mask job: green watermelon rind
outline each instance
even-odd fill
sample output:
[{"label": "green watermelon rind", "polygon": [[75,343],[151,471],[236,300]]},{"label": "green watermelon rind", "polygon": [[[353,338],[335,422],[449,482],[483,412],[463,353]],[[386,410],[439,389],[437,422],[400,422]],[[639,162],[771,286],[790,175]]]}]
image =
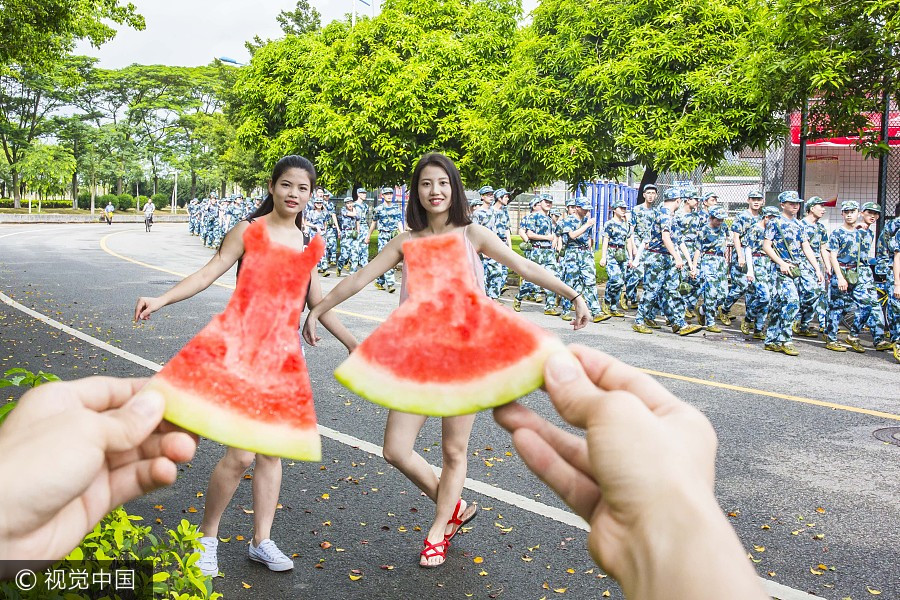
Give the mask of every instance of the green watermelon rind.
[{"label": "green watermelon rind", "polygon": [[488,375],[458,383],[448,382],[431,383],[403,379],[353,352],[334,372],[336,379],[347,388],[363,398],[390,409],[408,413],[437,417],[449,417],[470,414],[507,404],[541,387],[544,383],[543,372],[545,361],[554,352],[569,352],[558,338],[548,336],[541,340],[534,351],[506,367],[492,372]]},{"label": "green watermelon rind", "polygon": [[308,431],[302,431],[293,426],[266,423],[252,420],[246,416],[231,411],[198,395],[180,389],[164,380],[161,374],[153,378],[143,389],[159,392],[165,399],[164,419],[187,430],[228,446],[266,455],[313,462],[321,461],[321,439],[315,425]]}]

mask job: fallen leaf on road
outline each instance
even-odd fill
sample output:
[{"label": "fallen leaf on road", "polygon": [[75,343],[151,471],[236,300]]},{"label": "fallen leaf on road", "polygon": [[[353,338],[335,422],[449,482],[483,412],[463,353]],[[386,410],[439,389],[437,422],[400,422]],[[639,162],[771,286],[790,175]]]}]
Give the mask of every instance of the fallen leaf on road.
[{"label": "fallen leaf on road", "polygon": [[252,509],[243,508],[242,511],[246,513],[244,514],[254,514],[254,510]]},{"label": "fallen leaf on road", "polygon": [[764,546],[760,546],[754,545],[754,550],[757,552],[765,552],[765,548]]},{"label": "fallen leaf on road", "polygon": [[574,574],[575,572],[575,570],[571,568],[570,568],[565,571],[569,574]]},{"label": "fallen leaf on road", "polygon": [[249,589],[253,586],[252,585],[242,581],[242,585],[244,589]]},{"label": "fallen leaf on road", "polygon": [[381,567],[380,568],[384,570],[392,570],[396,567],[393,565],[381,565]]},{"label": "fallen leaf on road", "polygon": [[823,571],[815,569],[816,568],[811,567],[809,572],[815,575],[822,575],[823,573]]},{"label": "fallen leaf on road", "polygon": [[192,506],[187,509],[187,512],[192,513],[196,513],[199,511],[194,507]]},{"label": "fallen leaf on road", "polygon": [[817,513],[824,514],[826,511],[827,510],[822,507],[818,507],[815,509]]},{"label": "fallen leaf on road", "polygon": [[227,543],[230,542],[231,538],[232,537],[228,537],[222,538],[224,537],[219,537],[219,541],[223,543]]},{"label": "fallen leaf on road", "polygon": [[874,595],[880,595],[882,591],[875,589],[874,589],[866,585],[866,589],[869,594]]},{"label": "fallen leaf on road", "polygon": [[601,594],[602,597],[610,597],[610,593],[608,589]]},{"label": "fallen leaf on road", "polygon": [[242,541],[245,539],[244,536],[240,535],[238,535],[234,538],[238,541]]},{"label": "fallen leaf on road", "polygon": [[554,588],[553,591],[557,593],[562,594],[566,592],[567,591],[567,587],[564,587],[560,588]]},{"label": "fallen leaf on road", "polygon": [[320,546],[321,548],[326,550],[332,547],[332,545],[331,543],[327,541],[324,541],[320,543]]},{"label": "fallen leaf on road", "polygon": [[327,500],[331,497],[330,496],[328,493],[323,493],[321,496],[322,499]]},{"label": "fallen leaf on road", "polygon": [[487,576],[488,574],[489,573],[484,570],[481,570],[479,573],[480,576]]},{"label": "fallen leaf on road", "polygon": [[477,556],[473,558],[473,563],[478,564],[484,563],[483,562],[483,557],[479,556]]}]

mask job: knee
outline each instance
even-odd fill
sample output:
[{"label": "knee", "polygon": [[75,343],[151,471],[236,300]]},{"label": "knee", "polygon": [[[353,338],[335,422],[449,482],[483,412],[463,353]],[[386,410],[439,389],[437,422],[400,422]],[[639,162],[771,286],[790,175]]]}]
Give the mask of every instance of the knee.
[{"label": "knee", "polygon": [[466,468],[468,451],[467,444],[445,444],[442,449],[442,466],[445,470],[448,468],[453,469]]},{"label": "knee", "polygon": [[220,463],[223,467],[231,471],[242,473],[251,466],[256,456],[253,452],[231,448],[230,447]]},{"label": "knee", "polygon": [[413,453],[412,447],[395,442],[390,442],[386,440],[383,448],[382,455],[386,462],[395,467],[400,468],[409,461]]}]

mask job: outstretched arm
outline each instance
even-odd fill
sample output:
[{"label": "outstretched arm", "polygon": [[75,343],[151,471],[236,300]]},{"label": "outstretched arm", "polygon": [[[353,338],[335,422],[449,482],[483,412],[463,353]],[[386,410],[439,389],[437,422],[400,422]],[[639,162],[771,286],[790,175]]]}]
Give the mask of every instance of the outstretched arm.
[{"label": "outstretched arm", "polygon": [[344,279],[327,294],[321,302],[312,307],[303,328],[303,338],[308,344],[315,346],[317,340],[316,331],[316,322],[327,312],[344,301],[356,294],[379,276],[395,266],[403,258],[402,251],[402,243],[411,236],[407,233],[403,233],[393,239],[364,267]]},{"label": "outstretched arm", "polygon": [[[326,329],[331,333],[351,352],[358,346],[358,342],[353,335],[333,313],[328,312],[321,316],[320,320]],[[311,309],[320,304],[322,300],[322,291],[318,273],[315,267],[311,270],[310,277],[310,283],[306,299],[307,306]]]},{"label": "outstretched arm", "polygon": [[134,320],[149,320],[151,314],[163,307],[189,298],[206,289],[233,266],[244,253],[243,233],[249,225],[245,220],[237,225],[226,235],[218,252],[200,269],[187,277],[159,297],[142,297],[138,299],[135,309]]}]

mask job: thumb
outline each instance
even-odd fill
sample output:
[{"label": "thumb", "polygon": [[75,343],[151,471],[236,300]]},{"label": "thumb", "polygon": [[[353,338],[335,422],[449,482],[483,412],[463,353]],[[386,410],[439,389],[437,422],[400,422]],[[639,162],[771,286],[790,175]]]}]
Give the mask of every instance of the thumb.
[{"label": "thumb", "polygon": [[134,449],[144,442],[160,423],[164,414],[165,402],[163,396],[156,391],[149,390],[140,392],[119,409],[103,413],[106,418],[104,432],[107,452],[122,452]]},{"label": "thumb", "polygon": [[545,387],[556,410],[570,424],[580,428],[585,429],[592,415],[597,409],[602,393],[589,378],[577,358],[568,351],[554,353],[548,358],[544,366]]}]

